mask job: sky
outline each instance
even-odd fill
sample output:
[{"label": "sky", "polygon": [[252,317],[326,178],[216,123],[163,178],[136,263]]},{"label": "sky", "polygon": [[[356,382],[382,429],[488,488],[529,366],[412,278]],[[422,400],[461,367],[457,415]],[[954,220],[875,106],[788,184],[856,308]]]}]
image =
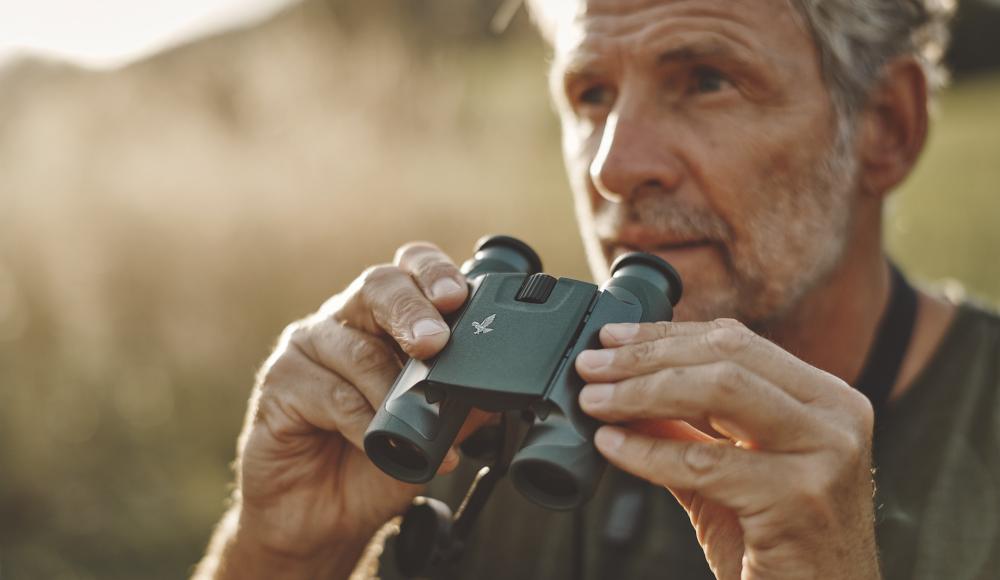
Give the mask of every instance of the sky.
[{"label": "sky", "polygon": [[26,52],[69,61],[92,68],[113,68],[200,36],[265,17],[295,0],[0,0],[0,65],[13,57]]}]

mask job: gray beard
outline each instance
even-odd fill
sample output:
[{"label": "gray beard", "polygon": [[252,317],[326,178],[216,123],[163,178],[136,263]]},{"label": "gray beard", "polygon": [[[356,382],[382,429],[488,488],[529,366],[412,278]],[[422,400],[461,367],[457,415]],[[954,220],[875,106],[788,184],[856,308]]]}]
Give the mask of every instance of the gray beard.
[{"label": "gray beard", "polygon": [[685,237],[710,240],[720,245],[731,284],[688,292],[677,308],[677,320],[710,320],[724,317],[735,318],[754,328],[766,328],[788,315],[808,293],[825,282],[843,257],[852,225],[857,164],[849,149],[850,135],[842,133],[810,173],[799,176],[774,176],[749,194],[753,199],[768,200],[744,217],[744,239],[734,239],[732,228],[708,207],[693,205],[665,192],[651,192],[634,196],[624,203],[603,205],[593,218],[593,233],[600,239],[612,238],[626,224],[635,224]]}]

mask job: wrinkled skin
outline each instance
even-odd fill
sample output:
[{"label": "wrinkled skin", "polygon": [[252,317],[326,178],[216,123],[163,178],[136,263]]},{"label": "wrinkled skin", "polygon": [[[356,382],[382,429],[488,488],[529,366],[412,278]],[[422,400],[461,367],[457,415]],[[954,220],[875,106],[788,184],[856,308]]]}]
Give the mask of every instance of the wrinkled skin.
[{"label": "wrinkled skin", "polygon": [[836,117],[821,77],[812,40],[796,19],[796,12],[783,0],[691,2],[588,2],[585,13],[559,21],[551,86],[562,119],[564,155],[585,240],[597,279],[606,277],[606,266],[616,254],[636,248],[657,253],[677,267],[688,290],[676,313],[678,320],[707,320],[726,316],[760,324],[781,316],[828,273],[845,249],[853,200],[852,158],[836,138]]},{"label": "wrinkled skin", "polygon": [[688,511],[711,567],[719,579],[806,578],[876,578],[878,573],[874,542],[870,450],[873,414],[866,398],[838,378],[806,364],[732,320],[722,319],[707,323],[608,325],[601,331],[603,350],[582,352],[575,365],[588,384],[579,396],[583,410],[607,423],[618,423],[669,419],[708,423],[719,435],[718,439],[682,431],[669,438],[657,438],[619,427],[600,427],[595,442],[599,450],[615,465],[649,481],[667,487]]},{"label": "wrinkled skin", "polygon": [[[401,368],[403,357],[427,358],[441,351],[450,333],[441,315],[458,309],[468,296],[466,280],[450,258],[431,244],[417,242],[400,247],[392,264],[374,265],[312,315],[289,326],[262,369],[250,403],[238,451],[238,500],[215,536],[209,554],[196,571],[197,578],[295,578],[346,577],[356,563],[365,543],[386,521],[402,512],[423,487],[394,480],[371,463],[363,451],[363,434]],[[458,437],[458,442],[490,418],[485,413],[473,412]],[[458,464],[458,453],[450,449],[439,472],[449,472]]]}]

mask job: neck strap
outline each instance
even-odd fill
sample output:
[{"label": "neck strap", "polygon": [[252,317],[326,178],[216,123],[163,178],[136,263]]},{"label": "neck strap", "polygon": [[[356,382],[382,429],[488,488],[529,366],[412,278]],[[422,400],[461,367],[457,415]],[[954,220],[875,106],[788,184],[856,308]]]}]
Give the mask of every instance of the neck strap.
[{"label": "neck strap", "polygon": [[889,395],[893,386],[896,382],[913,332],[918,304],[916,292],[896,266],[890,262],[891,293],[888,305],[880,320],[874,340],[854,386],[869,398],[875,410],[876,424],[884,413]]}]

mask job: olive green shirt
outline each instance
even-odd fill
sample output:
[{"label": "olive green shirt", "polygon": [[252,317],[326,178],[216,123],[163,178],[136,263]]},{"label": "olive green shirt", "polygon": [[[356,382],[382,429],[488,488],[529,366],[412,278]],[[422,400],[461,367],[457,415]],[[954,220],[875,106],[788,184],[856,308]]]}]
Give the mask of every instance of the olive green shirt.
[{"label": "olive green shirt", "polygon": [[[885,580],[919,579],[977,580],[1000,579],[1000,315],[964,303],[933,357],[911,388],[880,417],[875,438],[876,494],[876,529]],[[578,513],[553,512],[536,506],[518,494],[507,479],[500,483],[477,522],[462,559],[443,577],[480,580],[519,579],[575,580],[574,567],[582,565],[582,579],[626,578],[699,579],[712,577],[685,512],[665,489],[647,486],[643,528],[626,548],[613,548],[604,538],[609,505],[626,476],[609,467],[594,498]],[[457,507],[476,469],[467,460],[460,470],[433,481],[427,494]],[[398,578],[391,539],[381,561],[379,576],[387,580]]]}]

